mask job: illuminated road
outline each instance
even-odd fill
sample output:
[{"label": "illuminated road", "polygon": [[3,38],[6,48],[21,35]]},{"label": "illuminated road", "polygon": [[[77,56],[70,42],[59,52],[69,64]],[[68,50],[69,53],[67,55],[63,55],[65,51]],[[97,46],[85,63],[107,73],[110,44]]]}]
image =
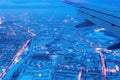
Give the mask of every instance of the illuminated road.
[{"label": "illuminated road", "polygon": [[[97,47],[94,46],[93,43],[88,40],[84,39],[84,38],[77,34],[74,35],[79,38],[81,40],[89,44],[90,46],[90,47],[94,48],[95,52],[97,52],[100,56],[101,60],[102,70],[103,79],[106,80],[107,80],[106,77],[106,72],[110,72],[115,73],[119,72],[119,68],[117,64],[115,67],[114,65],[115,69],[109,69],[105,67],[105,61],[104,56],[102,52],[102,48],[99,48],[99,46]],[[82,75],[81,70],[79,75]],[[82,79],[77,79],[80,80]],[[103,48],[103,50],[104,50],[104,49]],[[109,52],[109,51],[108,50],[108,52]],[[116,68],[116,66],[117,66],[117,67]]]}]

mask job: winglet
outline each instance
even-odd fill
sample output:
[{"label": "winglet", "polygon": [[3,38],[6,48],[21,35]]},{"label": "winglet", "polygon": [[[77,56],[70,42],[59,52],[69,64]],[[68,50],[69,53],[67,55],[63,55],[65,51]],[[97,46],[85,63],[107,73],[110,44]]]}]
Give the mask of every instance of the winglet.
[{"label": "winglet", "polygon": [[79,28],[91,26],[95,25],[95,24],[88,20],[84,20],[86,21],[75,26],[75,28]]}]

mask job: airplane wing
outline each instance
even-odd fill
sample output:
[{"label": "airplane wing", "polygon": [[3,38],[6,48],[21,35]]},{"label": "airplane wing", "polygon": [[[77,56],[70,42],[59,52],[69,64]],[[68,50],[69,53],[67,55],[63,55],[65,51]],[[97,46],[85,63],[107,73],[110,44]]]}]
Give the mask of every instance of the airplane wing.
[{"label": "airplane wing", "polygon": [[[87,20],[83,23],[81,23],[75,26],[76,28],[87,27],[85,26],[98,25],[104,27],[108,30],[113,34],[119,37],[120,39],[120,7],[119,9],[120,5],[120,1],[118,0],[111,0],[113,1],[107,0],[63,0],[65,3],[70,4],[78,8],[78,13],[86,19]],[[120,47],[120,43],[117,43],[117,44],[110,46],[107,48],[112,50],[115,49],[119,49]]]}]

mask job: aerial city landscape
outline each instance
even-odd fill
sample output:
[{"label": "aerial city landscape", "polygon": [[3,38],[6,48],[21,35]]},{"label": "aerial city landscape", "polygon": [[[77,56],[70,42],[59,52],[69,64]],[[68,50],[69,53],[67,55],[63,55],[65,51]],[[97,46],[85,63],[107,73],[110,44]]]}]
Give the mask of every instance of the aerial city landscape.
[{"label": "aerial city landscape", "polygon": [[[77,13],[77,8],[65,2],[70,0],[37,0],[33,1],[23,0],[19,1],[15,0],[12,1],[8,0],[2,0],[0,3],[0,80],[120,80],[120,49],[113,50],[109,50],[108,47],[116,42],[119,42],[119,36],[113,35],[107,28],[103,26],[93,25],[89,22],[89,27],[78,28],[82,25],[79,23],[84,23],[85,19]],[[87,24],[81,26],[88,26]]]}]

